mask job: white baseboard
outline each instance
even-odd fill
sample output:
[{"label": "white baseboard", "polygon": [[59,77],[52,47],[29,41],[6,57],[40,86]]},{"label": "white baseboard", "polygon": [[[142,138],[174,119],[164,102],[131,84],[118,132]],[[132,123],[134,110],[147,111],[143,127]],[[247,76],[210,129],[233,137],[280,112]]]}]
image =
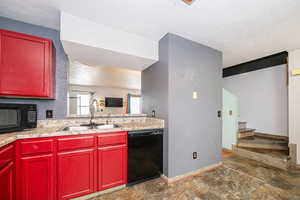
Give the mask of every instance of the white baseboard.
[{"label": "white baseboard", "polygon": [[219,163],[207,166],[208,167],[201,168],[191,172],[181,175],[170,178],[166,177],[168,176],[162,175],[161,174],[161,178],[168,184],[171,184],[184,179],[191,177],[208,172],[217,168],[221,166],[222,164],[222,162],[219,162]]},{"label": "white baseboard", "polygon": [[87,200],[101,195],[117,191],[118,190],[120,190],[126,187],[126,185],[123,185],[119,186],[105,190],[97,192],[83,196],[71,199],[74,200]]}]

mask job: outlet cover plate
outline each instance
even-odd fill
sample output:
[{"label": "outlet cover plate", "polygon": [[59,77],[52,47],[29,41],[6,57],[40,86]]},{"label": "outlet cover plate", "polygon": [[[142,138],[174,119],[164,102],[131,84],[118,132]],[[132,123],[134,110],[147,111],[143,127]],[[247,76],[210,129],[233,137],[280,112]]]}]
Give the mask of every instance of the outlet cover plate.
[{"label": "outlet cover plate", "polygon": [[52,119],[53,117],[53,110],[46,110],[46,119]]},{"label": "outlet cover plate", "polygon": [[193,159],[197,159],[198,155],[197,156],[197,152],[193,152]]}]

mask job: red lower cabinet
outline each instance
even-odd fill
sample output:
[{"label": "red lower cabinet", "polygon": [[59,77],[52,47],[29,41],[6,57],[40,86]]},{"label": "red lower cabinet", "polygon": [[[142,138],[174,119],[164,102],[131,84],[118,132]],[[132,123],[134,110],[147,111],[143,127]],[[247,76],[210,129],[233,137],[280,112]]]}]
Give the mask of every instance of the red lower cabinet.
[{"label": "red lower cabinet", "polygon": [[94,149],[86,149],[84,150],[80,150],[76,151],[59,153],[58,156],[58,198],[59,200],[63,200],[73,198],[91,193],[93,192],[94,183]]},{"label": "red lower cabinet", "polygon": [[17,167],[21,170],[17,174],[19,182],[17,183],[20,188],[19,194],[18,196],[18,200],[54,200],[55,196],[54,192],[55,180],[54,157],[52,153],[47,155],[38,155],[34,156],[22,157],[20,161],[20,166]]},{"label": "red lower cabinet", "polygon": [[127,180],[127,146],[125,145],[120,145],[116,146],[112,146],[104,147],[98,149],[98,190],[102,190],[106,189],[120,185],[126,184]]},{"label": "red lower cabinet", "polygon": [[13,162],[10,162],[9,164],[0,170],[0,199],[3,200],[13,200],[14,198],[14,175]]},{"label": "red lower cabinet", "polygon": [[[93,134],[78,136],[67,136],[32,139],[23,139],[16,142],[16,158],[14,161],[14,146],[9,146],[0,152],[0,200],[15,200],[14,194],[16,194],[16,200],[67,200],[127,183],[127,132],[118,132],[116,133]],[[16,192],[14,192],[14,177],[16,171]]]},{"label": "red lower cabinet", "polygon": [[14,200],[15,198],[15,152],[14,143],[13,143],[0,148],[0,200]]}]

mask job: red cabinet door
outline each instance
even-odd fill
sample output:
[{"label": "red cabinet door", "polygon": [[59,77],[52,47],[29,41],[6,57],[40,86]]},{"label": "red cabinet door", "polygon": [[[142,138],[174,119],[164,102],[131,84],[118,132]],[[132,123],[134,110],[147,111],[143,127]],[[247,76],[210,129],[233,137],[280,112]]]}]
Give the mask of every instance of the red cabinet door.
[{"label": "red cabinet door", "polygon": [[15,152],[14,148],[14,144],[10,144],[5,146],[1,148],[0,149],[0,169],[4,168],[6,165],[13,161],[14,161],[14,156]]},{"label": "red cabinet door", "polygon": [[119,146],[115,146],[103,147],[98,149],[98,190],[102,190],[106,189],[125,184],[127,183],[127,146],[125,145],[117,145]]},{"label": "red cabinet door", "polygon": [[91,193],[93,192],[94,184],[93,185],[94,179],[94,149],[83,149],[85,150],[80,150],[69,152],[59,153],[58,156],[58,186],[57,184],[58,190],[58,199],[60,200],[73,198]]},{"label": "red cabinet door", "polygon": [[17,174],[19,183],[17,183],[20,188],[18,195],[18,199],[25,200],[52,200],[55,198],[54,193],[54,180],[55,175],[54,162],[54,158],[53,154],[49,154],[45,155],[40,155],[24,157],[20,158],[20,166],[17,168],[21,171]]},{"label": "red cabinet door", "polygon": [[14,198],[14,177],[13,162],[10,162],[9,164],[0,170],[0,199],[3,200],[13,200]]},{"label": "red cabinet door", "polygon": [[8,31],[0,30],[0,95],[3,96],[48,98],[54,98],[53,93],[53,72],[52,41],[47,39],[41,38],[19,33]]}]

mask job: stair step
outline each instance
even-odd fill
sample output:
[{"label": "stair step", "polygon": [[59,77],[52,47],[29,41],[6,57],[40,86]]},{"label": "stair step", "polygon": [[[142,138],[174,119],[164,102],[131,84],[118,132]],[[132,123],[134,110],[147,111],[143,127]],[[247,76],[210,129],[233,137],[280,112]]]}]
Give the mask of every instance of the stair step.
[{"label": "stair step", "polygon": [[250,136],[254,136],[255,132],[255,129],[246,128],[244,129],[239,129],[238,136],[239,140],[241,138],[249,137]]},{"label": "stair step", "polygon": [[288,141],[281,139],[274,138],[262,137],[255,134],[254,136],[247,137],[239,140],[240,142],[253,143],[270,144],[283,144],[288,145]]},{"label": "stair step", "polygon": [[290,139],[286,136],[283,136],[270,134],[262,133],[255,132],[255,136],[257,136],[265,138],[269,138],[273,139],[280,140],[288,141]]},{"label": "stair step", "polygon": [[243,129],[239,129],[239,133],[249,132],[253,132],[257,129],[245,128]]},{"label": "stair step", "polygon": [[233,150],[237,155],[261,162],[268,165],[281,169],[286,170],[289,168],[290,164],[288,157],[288,155],[285,155],[279,152],[268,150],[262,151],[264,150],[257,151],[250,149],[239,147],[235,145],[233,145]]},{"label": "stair step", "polygon": [[279,144],[262,144],[241,142],[239,142],[237,146],[239,147],[252,148],[257,149],[261,149],[278,150],[288,150],[288,146]]},{"label": "stair step", "polygon": [[239,129],[246,129],[247,125],[247,122],[238,122],[238,125]]},{"label": "stair step", "polygon": [[238,147],[261,149],[280,150],[288,150],[288,141],[287,141],[283,139],[274,138],[266,137],[262,137],[255,134],[255,135],[247,137],[241,138],[238,141]]}]

